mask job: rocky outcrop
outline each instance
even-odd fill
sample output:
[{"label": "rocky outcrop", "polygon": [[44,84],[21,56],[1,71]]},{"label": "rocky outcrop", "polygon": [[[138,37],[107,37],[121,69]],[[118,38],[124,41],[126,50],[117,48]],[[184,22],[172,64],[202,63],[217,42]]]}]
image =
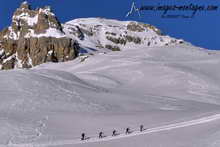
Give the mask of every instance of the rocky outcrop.
[{"label": "rocky outcrop", "polygon": [[56,17],[51,11],[49,7],[42,8],[35,10],[31,9],[27,2],[23,2],[19,8],[15,12],[12,19],[12,23],[10,27],[3,29],[0,33],[0,69],[26,68],[30,68],[37,65],[47,62],[61,62],[71,60],[73,60],[77,55],[79,47],[78,43],[75,40],[65,37],[65,33],[63,32],[62,27],[60,23]]},{"label": "rocky outcrop", "polygon": [[113,51],[121,51],[121,50],[118,46],[114,46],[110,45],[106,44],[108,45],[105,45],[105,48],[109,49]]},{"label": "rocky outcrop", "polygon": [[161,35],[163,35],[161,31],[152,25],[148,24],[145,24],[137,22],[130,22],[127,26],[127,30],[129,30],[135,32],[143,32],[147,29],[149,29],[153,30],[156,34]]}]

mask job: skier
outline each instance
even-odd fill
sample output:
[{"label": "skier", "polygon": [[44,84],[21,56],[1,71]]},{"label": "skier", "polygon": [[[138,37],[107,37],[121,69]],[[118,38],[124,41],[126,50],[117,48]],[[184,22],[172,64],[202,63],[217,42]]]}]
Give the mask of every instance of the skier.
[{"label": "skier", "polygon": [[131,132],[130,133],[130,128],[126,128],[126,134],[130,134]]},{"label": "skier", "polygon": [[142,125],[140,125],[140,132],[144,131],[144,126]]},{"label": "skier", "polygon": [[99,134],[99,138],[103,138],[103,132],[100,132]]},{"label": "skier", "polygon": [[81,140],[85,140],[85,133],[82,133],[81,138]]},{"label": "skier", "polygon": [[116,136],[117,134],[116,135],[116,130],[113,130],[112,136]]}]

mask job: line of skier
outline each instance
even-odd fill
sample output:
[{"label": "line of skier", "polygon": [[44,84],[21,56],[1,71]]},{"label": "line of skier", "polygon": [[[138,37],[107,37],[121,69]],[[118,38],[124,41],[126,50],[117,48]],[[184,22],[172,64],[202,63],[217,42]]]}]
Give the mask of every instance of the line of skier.
[{"label": "line of skier", "polygon": [[[82,133],[81,136],[81,140],[86,140],[90,138],[88,137],[86,137],[85,133]],[[100,139],[106,137],[104,134],[104,132],[99,132],[99,135],[98,136]],[[126,134],[131,134],[132,132],[130,128],[128,128],[130,127],[126,128],[125,133]],[[113,130],[112,135],[113,137],[121,134],[119,134],[119,132],[118,134],[116,130]],[[140,132],[143,132],[145,130],[143,125],[140,125]]]}]

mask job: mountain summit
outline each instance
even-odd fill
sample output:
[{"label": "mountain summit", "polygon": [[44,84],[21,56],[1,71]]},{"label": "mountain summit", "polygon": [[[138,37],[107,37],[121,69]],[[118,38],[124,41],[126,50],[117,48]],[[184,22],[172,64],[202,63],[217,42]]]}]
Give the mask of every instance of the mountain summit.
[{"label": "mountain summit", "polygon": [[50,7],[40,8],[41,9],[32,10],[30,6],[27,2],[23,2],[19,8],[15,11],[13,16],[11,26],[3,30],[0,34],[0,61],[1,69],[24,68],[29,68],[42,63],[49,62],[55,62],[66,61],[74,59],[76,56],[78,48],[76,42],[69,38],[66,38],[61,25],[55,15],[51,10]]},{"label": "mountain summit", "polygon": [[130,49],[144,48],[153,47],[164,46],[175,45],[183,42],[183,40],[179,40],[168,36],[163,35],[163,34],[159,29],[152,25],[133,21],[120,21],[111,19],[99,18],[80,18],[67,22],[63,25],[66,36],[67,36],[76,40],[87,49],[88,53],[90,48],[94,48],[99,51],[105,49],[114,51],[118,51]]},{"label": "mountain summit", "polygon": [[20,6],[13,14],[11,26],[8,27],[0,32],[0,69],[29,68],[47,62],[62,62],[72,60],[80,54],[99,52],[105,53],[111,51],[118,51],[130,49],[145,48],[149,47],[174,45],[176,44],[183,43],[183,41],[163,35],[159,29],[149,24],[145,24],[133,21],[122,21],[100,18],[83,18],[70,21],[62,25],[51,10],[49,6],[32,10],[30,5],[26,2],[23,2]]}]

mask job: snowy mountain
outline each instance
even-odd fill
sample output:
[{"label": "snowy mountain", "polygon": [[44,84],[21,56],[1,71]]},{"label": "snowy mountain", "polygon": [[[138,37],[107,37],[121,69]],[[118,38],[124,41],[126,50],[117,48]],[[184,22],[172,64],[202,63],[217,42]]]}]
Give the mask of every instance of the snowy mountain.
[{"label": "snowy mountain", "polygon": [[[180,40],[166,36],[153,26],[131,21],[126,22],[99,18],[86,18],[73,20],[61,25],[48,7],[44,9],[31,10],[24,2],[16,12],[13,18],[14,25],[2,32],[0,59],[3,69],[8,68],[24,67],[31,60],[34,67],[28,70],[21,69],[7,70],[0,71],[0,147],[135,147],[220,147],[220,142],[220,69],[220,52],[208,50],[193,46]],[[82,132],[86,134],[87,140],[80,140]],[[98,132],[103,132],[105,137],[98,139]],[[125,129],[129,127],[132,132],[125,135]],[[113,130],[117,130],[117,136],[112,136]],[[42,26],[38,22],[51,22]],[[144,125],[144,131],[140,131],[140,125]],[[75,55],[67,59],[66,54]],[[22,24],[18,30],[17,22]],[[39,17],[43,10],[43,18]],[[50,16],[55,24],[50,21]],[[73,52],[68,51],[77,51],[77,55]],[[8,67],[5,63],[12,65]],[[48,53],[52,56],[47,57]],[[39,29],[43,31],[39,33]]]},{"label": "snowy mountain", "polygon": [[33,11],[27,2],[23,2],[19,8],[14,13],[11,26],[0,32],[0,69],[26,68],[30,68],[46,62],[60,62],[72,60],[81,55],[104,53],[111,51],[118,51],[136,48],[159,46],[167,46],[179,44],[185,42],[182,40],[178,40],[162,34],[161,31],[152,25],[140,23],[132,21],[122,21],[99,18],[90,18],[76,19],[61,25],[55,14],[51,11],[50,7],[40,8]]},{"label": "snowy mountain", "polygon": [[133,21],[122,21],[100,18],[80,18],[82,19],[77,19],[67,22],[63,25],[64,29],[63,29],[67,37],[77,40],[84,50],[81,52],[90,52],[95,50],[101,52],[106,51],[106,49],[114,51],[118,51],[139,48],[146,47],[163,46],[167,46],[179,44],[184,43],[184,41],[175,39],[168,36],[163,35],[160,30],[153,26],[149,24],[145,24]]}]

